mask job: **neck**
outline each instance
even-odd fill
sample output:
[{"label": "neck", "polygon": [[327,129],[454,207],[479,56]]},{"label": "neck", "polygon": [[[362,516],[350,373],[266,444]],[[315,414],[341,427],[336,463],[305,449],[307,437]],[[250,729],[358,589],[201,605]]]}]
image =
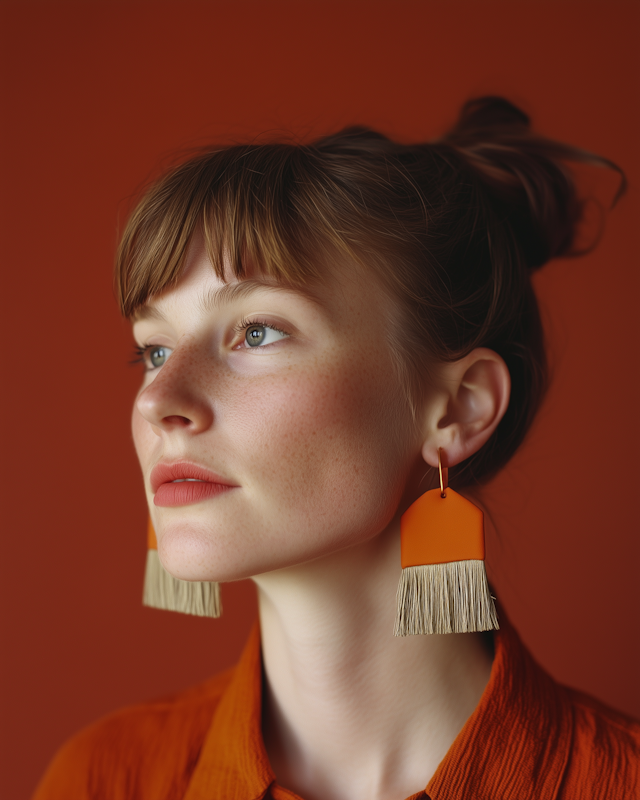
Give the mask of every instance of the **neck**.
[{"label": "neck", "polygon": [[255,579],[259,590],[263,656],[266,681],[263,729],[267,751],[279,784],[310,800],[388,800],[415,794],[425,786],[480,699],[491,673],[491,658],[479,634],[394,638],[395,594],[400,574],[399,525],[395,521],[385,533],[363,544],[301,566],[262,575]]}]

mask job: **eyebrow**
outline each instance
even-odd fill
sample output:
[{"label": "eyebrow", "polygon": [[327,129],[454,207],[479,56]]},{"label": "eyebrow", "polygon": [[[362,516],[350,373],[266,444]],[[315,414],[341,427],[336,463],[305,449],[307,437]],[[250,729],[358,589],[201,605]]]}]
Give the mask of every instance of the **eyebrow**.
[{"label": "eyebrow", "polygon": [[[260,290],[266,290],[278,292],[295,293],[304,297],[319,305],[321,300],[315,292],[306,286],[283,283],[270,283],[262,281],[249,279],[236,283],[230,283],[218,288],[204,292],[197,302],[200,308],[207,312],[220,308]],[[166,321],[165,315],[155,307],[145,304],[135,311],[132,316],[132,322],[136,322],[148,319]]]}]

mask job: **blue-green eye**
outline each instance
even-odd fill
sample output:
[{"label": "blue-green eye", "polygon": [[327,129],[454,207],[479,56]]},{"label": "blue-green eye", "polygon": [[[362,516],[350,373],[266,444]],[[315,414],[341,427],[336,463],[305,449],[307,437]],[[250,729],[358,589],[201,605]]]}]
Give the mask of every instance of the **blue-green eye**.
[{"label": "blue-green eye", "polygon": [[165,362],[171,353],[171,349],[161,346],[158,346],[148,349],[148,361],[151,368],[157,368],[163,366]]},{"label": "blue-green eye", "polygon": [[254,348],[270,344],[284,338],[288,335],[269,326],[261,324],[253,324],[246,328],[245,335],[245,342],[249,348]]},{"label": "blue-green eye", "polygon": [[134,349],[135,358],[129,363],[142,363],[146,371],[150,371],[162,367],[170,355],[172,350],[166,347],[158,345],[150,345],[148,346],[136,346]]}]

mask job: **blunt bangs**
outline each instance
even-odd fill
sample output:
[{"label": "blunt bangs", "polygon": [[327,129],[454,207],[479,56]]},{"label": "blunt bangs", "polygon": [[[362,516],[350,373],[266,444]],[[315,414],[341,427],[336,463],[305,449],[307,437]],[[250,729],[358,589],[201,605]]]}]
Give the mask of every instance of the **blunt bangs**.
[{"label": "blunt bangs", "polygon": [[327,175],[323,173],[311,148],[287,144],[256,144],[205,152],[172,170],[149,188],[138,204],[126,226],[117,252],[115,277],[117,297],[123,316],[130,317],[151,298],[177,283],[184,268],[189,244],[196,230],[202,231],[206,250],[217,275],[223,280],[229,269],[239,280],[245,275],[247,264],[256,265],[263,274],[278,281],[304,285],[319,279],[322,256],[337,249],[354,254],[340,235],[329,203],[318,202],[329,193]]}]

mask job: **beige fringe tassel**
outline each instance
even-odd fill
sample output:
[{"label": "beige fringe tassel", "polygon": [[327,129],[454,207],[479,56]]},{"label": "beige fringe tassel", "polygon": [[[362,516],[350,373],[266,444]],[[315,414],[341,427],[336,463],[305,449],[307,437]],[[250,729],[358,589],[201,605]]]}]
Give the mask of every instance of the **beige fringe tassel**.
[{"label": "beige fringe tassel", "polygon": [[174,611],[193,615],[217,618],[222,612],[219,584],[215,582],[186,581],[174,578],[165,570],[160,561],[157,550],[150,548],[147,552],[147,557],[143,596],[143,604],[155,608]]},{"label": "beige fringe tassel", "polygon": [[486,576],[484,560],[467,560],[448,563],[414,566],[403,569],[397,592],[397,613],[394,635],[399,636],[422,634],[447,634],[491,630],[499,628],[495,607]]}]

